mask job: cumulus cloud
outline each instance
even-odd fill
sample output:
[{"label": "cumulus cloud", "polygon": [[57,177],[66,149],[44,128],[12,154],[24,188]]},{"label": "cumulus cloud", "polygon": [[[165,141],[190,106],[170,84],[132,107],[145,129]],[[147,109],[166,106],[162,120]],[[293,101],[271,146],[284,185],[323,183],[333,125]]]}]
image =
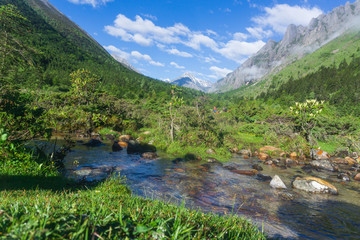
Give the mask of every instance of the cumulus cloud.
[{"label": "cumulus cloud", "polygon": [[[124,41],[131,42],[135,42],[143,46],[149,46],[154,44],[159,47],[162,47],[167,44],[181,44],[199,51],[203,47],[207,47],[213,49],[217,49],[217,43],[211,38],[204,34],[215,35],[217,34],[210,30],[206,30],[205,33],[191,31],[189,28],[181,23],[177,23],[169,27],[163,27],[155,25],[150,19],[144,19],[140,16],[135,16],[135,20],[130,19],[123,14],[119,14],[114,21],[113,25],[109,25],[105,26],[105,31],[112,36],[119,37]],[[177,55],[191,57],[184,52],[176,52],[176,50],[168,53]]]},{"label": "cumulus cloud", "polygon": [[273,33],[271,30],[264,30],[263,28],[259,27],[249,27],[245,29],[250,33],[250,35],[253,37],[257,39],[262,39],[270,37]]},{"label": "cumulus cloud", "polygon": [[67,0],[70,2],[76,4],[84,4],[93,5],[91,6],[95,7],[99,5],[104,5],[108,2],[112,2],[114,0]]},{"label": "cumulus cloud", "polygon": [[278,4],[271,8],[267,7],[265,9],[265,15],[252,18],[252,21],[256,22],[261,27],[270,27],[276,32],[281,34],[285,33],[286,29],[289,24],[302,25],[306,26],[312,18],[317,17],[324,12],[316,7],[311,8],[303,7],[297,5],[293,6],[286,4]]},{"label": "cumulus cloud", "polygon": [[171,62],[170,65],[171,65],[178,69],[183,69],[186,67],[182,66],[181,66],[174,62]]},{"label": "cumulus cloud", "polygon": [[132,51],[131,54],[131,56],[137,59],[146,61],[150,64],[155,66],[159,66],[163,67],[164,65],[163,63],[157,62],[153,60],[152,59],[149,55],[145,54],[141,54],[140,52],[136,51]]},{"label": "cumulus cloud", "polygon": [[225,68],[220,68],[216,66],[212,66],[208,69],[210,70],[215,74],[213,75],[209,75],[209,77],[214,78],[214,76],[219,79],[220,78],[221,78],[225,77],[228,73],[232,72],[232,70]]},{"label": "cumulus cloud", "polygon": [[112,45],[108,45],[110,46],[104,46],[105,49],[110,52],[112,56],[116,59],[121,59],[130,60],[131,54],[127,53],[128,52],[123,51]]},{"label": "cumulus cloud", "polygon": [[109,34],[113,36],[118,37],[125,41],[132,41],[138,43],[138,44],[147,46],[151,44],[155,41],[161,43],[178,43],[181,41],[179,36],[186,35],[189,30],[188,28],[181,24],[175,24],[174,26],[165,28],[157,26],[151,21],[143,18],[137,15],[134,20],[128,19],[125,15],[119,14],[116,18],[113,25],[105,26],[105,31]]},{"label": "cumulus cloud", "polygon": [[233,36],[234,40],[238,40],[240,41],[245,40],[249,37],[248,34],[243,33],[239,32],[237,32],[233,34]]},{"label": "cumulus cloud", "polygon": [[231,40],[225,44],[225,46],[217,50],[220,54],[229,59],[235,61],[239,63],[243,62],[245,58],[255,53],[266,44],[264,42],[260,40],[253,42],[248,42],[235,40]]},{"label": "cumulus cloud", "polygon": [[164,50],[170,54],[179,56],[184,57],[188,57],[186,58],[193,57],[193,55],[187,52],[181,51],[177,50],[179,49],[171,48],[173,49],[165,49],[167,50]]}]

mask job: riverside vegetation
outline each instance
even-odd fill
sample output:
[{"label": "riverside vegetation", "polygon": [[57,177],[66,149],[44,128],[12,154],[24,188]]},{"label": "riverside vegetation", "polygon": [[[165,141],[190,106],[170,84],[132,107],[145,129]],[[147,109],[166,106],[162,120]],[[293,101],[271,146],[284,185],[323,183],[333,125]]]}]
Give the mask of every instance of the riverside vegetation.
[{"label": "riverside vegetation", "polygon": [[[168,84],[145,77],[122,66],[105,53],[92,55],[84,42],[73,42],[71,33],[64,38],[62,33],[47,22],[27,4],[17,1],[5,1],[0,7],[0,17],[12,21],[2,21],[1,35],[7,40],[1,42],[0,97],[0,170],[1,187],[0,220],[0,238],[120,238],[196,239],[211,238],[236,239],[264,239],[265,235],[247,222],[235,216],[221,217],[134,196],[125,185],[122,178],[114,177],[100,183],[82,183],[72,182],[61,177],[62,159],[72,146],[65,146],[48,156],[39,148],[28,147],[26,143],[34,138],[49,139],[53,134],[61,133],[71,138],[76,135],[91,137],[100,135],[115,139],[122,134],[129,134],[140,141],[153,144],[158,149],[183,158],[185,153],[192,153],[206,161],[208,156],[224,162],[231,157],[232,153],[246,148],[253,152],[265,145],[273,145],[285,151],[310,156],[311,149],[320,147],[331,154],[359,152],[360,133],[359,106],[359,95],[355,93],[348,97],[336,95],[347,90],[341,84],[325,90],[336,94],[323,94],[315,89],[309,92],[306,87],[300,88],[303,80],[291,80],[279,88],[257,98],[247,99],[225,94],[211,95],[180,87],[172,87]],[[309,78],[324,79],[333,73],[350,80],[349,84],[359,84],[357,71],[353,66],[360,60],[354,57],[349,64],[323,68]],[[315,98],[326,102],[307,106],[313,115],[302,116],[300,112],[293,114],[290,109],[309,98]],[[221,113],[211,112],[212,106],[225,107],[229,110]],[[293,95],[289,89],[302,89]],[[21,34],[26,31],[40,34]],[[9,2],[16,5],[4,5]],[[55,43],[60,47],[54,48]]]}]

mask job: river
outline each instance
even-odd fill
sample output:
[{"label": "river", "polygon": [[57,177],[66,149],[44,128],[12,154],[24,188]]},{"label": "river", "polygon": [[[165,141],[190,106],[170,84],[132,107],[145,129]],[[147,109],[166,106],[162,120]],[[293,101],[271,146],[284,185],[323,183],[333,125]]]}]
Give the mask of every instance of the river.
[{"label": "river", "polygon": [[[152,199],[159,199],[177,204],[184,204],[190,208],[218,214],[236,214],[249,220],[256,225],[272,238],[289,239],[360,239],[360,182],[353,180],[349,182],[344,182],[336,178],[337,173],[322,171],[305,172],[300,166],[295,166],[285,169],[266,165],[256,158],[245,159],[239,155],[234,155],[224,166],[195,161],[174,163],[172,157],[158,152],[160,158],[156,160],[146,160],[135,154],[127,154],[126,149],[119,152],[111,152],[111,142],[98,147],[87,147],[78,142],[76,146],[65,158],[66,175],[71,178],[84,178],[90,181],[103,179],[110,173],[119,174],[126,177],[128,186],[135,194]],[[314,176],[322,178],[334,185],[339,191],[339,195],[319,194],[313,194],[291,188],[291,183],[295,176]],[[258,164],[264,169],[259,173],[270,176],[279,175],[288,188],[284,190],[273,189],[269,186],[269,182],[256,176],[241,175],[230,171],[229,169],[251,170],[253,164]]]}]

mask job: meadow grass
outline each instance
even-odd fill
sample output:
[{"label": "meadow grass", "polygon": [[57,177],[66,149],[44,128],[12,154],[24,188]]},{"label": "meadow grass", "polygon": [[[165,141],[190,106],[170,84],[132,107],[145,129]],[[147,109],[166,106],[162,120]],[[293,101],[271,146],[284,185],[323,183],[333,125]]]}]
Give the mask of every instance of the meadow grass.
[{"label": "meadow grass", "polygon": [[[44,168],[34,164],[40,159],[31,159],[29,154],[24,152],[18,156],[24,156],[16,161],[5,158],[0,159],[0,239],[265,239],[265,235],[247,221],[237,216],[221,216],[188,209],[183,206],[178,206],[162,201],[146,199],[132,194],[126,185],[125,179],[119,176],[112,176],[102,182],[94,183],[88,183],[74,182],[63,177],[58,174],[56,168],[50,167],[50,163],[42,159]],[[16,162],[26,162],[14,171],[10,171],[5,169]]]}]

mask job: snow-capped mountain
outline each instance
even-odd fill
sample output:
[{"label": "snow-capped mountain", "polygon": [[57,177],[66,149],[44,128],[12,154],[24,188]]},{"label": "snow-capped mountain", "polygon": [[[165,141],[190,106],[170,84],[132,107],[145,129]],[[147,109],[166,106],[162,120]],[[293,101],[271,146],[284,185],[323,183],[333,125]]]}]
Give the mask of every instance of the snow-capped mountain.
[{"label": "snow-capped mountain", "polygon": [[184,74],[177,78],[171,81],[170,83],[174,85],[186,87],[194,89],[201,91],[206,92],[212,87],[212,83],[204,80],[199,79],[193,76],[192,74],[188,73],[184,73]]}]

